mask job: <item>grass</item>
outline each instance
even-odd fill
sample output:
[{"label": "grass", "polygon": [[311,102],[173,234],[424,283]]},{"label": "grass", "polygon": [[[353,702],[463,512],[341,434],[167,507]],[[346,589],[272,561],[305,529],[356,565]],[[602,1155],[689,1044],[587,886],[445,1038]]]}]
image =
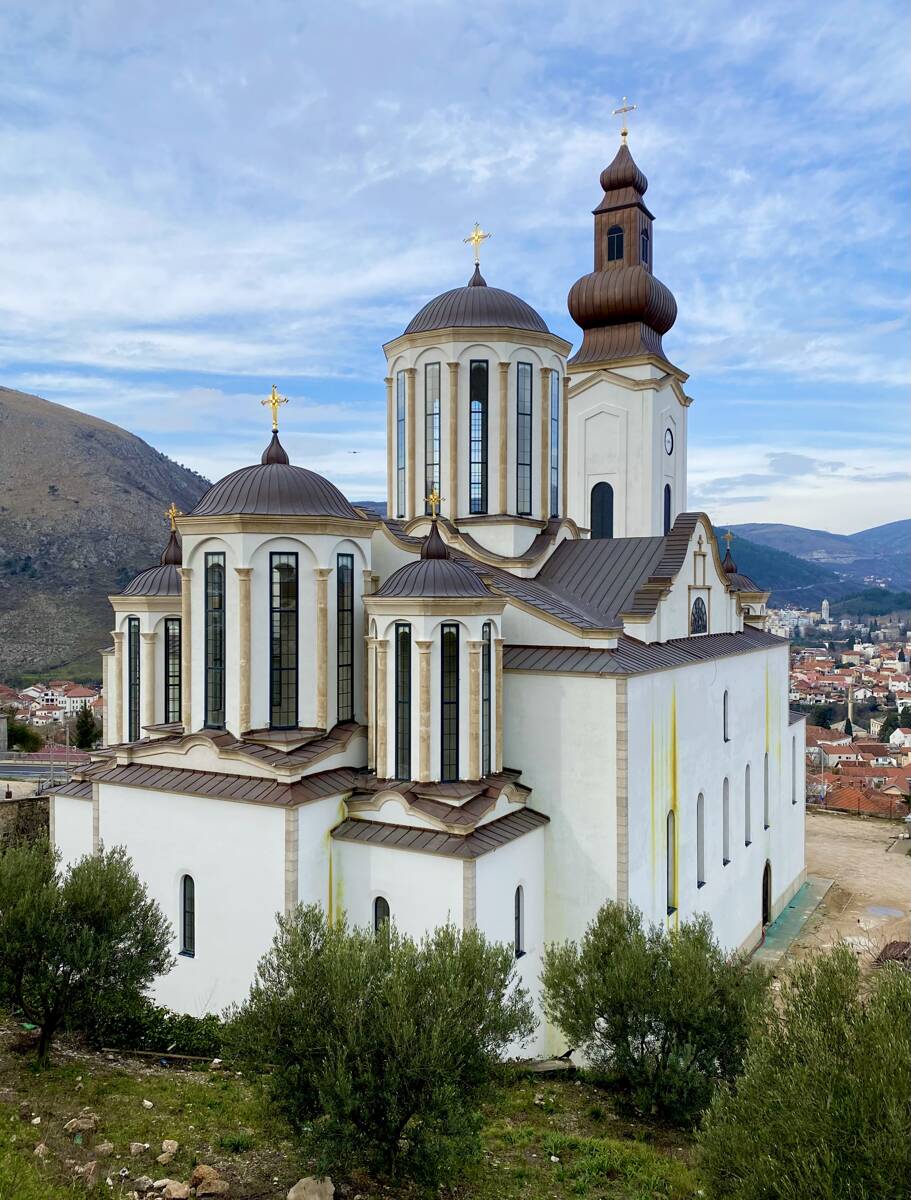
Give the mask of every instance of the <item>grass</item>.
[{"label": "grass", "polygon": [[[112,1141],[115,1153],[102,1161],[100,1193],[119,1199],[131,1191],[129,1178],[121,1179],[120,1172],[186,1180],[196,1162],[212,1164],[231,1185],[231,1200],[283,1200],[291,1184],[310,1171],[302,1149],[290,1139],[287,1129],[267,1111],[253,1082],[232,1072],[167,1068],[157,1063],[83,1052],[66,1045],[56,1051],[51,1067],[39,1073],[15,1045],[22,1031],[0,1026],[0,1200],[70,1200],[86,1194],[82,1182],[73,1178],[74,1167],[95,1157],[91,1139],[78,1146],[62,1126],[84,1107],[98,1114],[101,1123],[94,1142]],[[510,1075],[485,1105],[482,1160],[457,1185],[440,1193],[440,1200],[563,1200],[572,1196],[596,1200],[686,1200],[699,1194],[690,1140],[673,1130],[629,1120],[615,1112],[608,1094],[581,1080]],[[417,1200],[412,1188],[385,1188],[357,1178],[351,1191],[366,1200]],[[162,1167],[154,1160],[164,1138],[175,1138],[181,1146],[173,1162]],[[34,1148],[42,1140],[52,1151],[44,1160],[35,1159]],[[130,1142],[150,1143],[139,1158],[130,1157]],[[30,1125],[31,1116],[41,1116],[41,1125]]]}]

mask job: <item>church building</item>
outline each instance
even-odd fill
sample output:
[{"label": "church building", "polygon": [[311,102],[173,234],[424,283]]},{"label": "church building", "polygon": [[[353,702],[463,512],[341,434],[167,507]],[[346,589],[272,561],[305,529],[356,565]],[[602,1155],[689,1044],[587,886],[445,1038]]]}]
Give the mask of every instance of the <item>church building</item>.
[{"label": "church building", "polygon": [[[161,559],[113,597],[113,648],[104,654],[106,746],[51,799],[51,831],[66,863],[105,846],[123,845],[173,926],[177,964],[154,988],[160,1002],[197,1015],[243,999],[274,933],[276,914],[313,901],[361,926],[390,920],[414,937],[446,921],[513,945],[519,974],[536,996],[544,944],[580,936],[604,900],[628,901],[661,926],[707,912],[724,947],[750,950],[804,881],[804,726],[788,710],[788,643],[765,631],[767,591],[737,570],[729,540],[723,553],[707,515],[687,510],[687,374],[667,359],[661,340],[676,320],[676,300],[654,274],[655,240],[645,177],[629,153],[625,133],[619,151],[600,177],[592,271],[572,284],[567,305],[583,336],[575,352],[527,302],[482,277],[474,228],[475,268],[469,282],[432,299],[386,347],[387,516],[356,507],[328,480],[289,459],[277,431],[281,395],[272,390],[273,433],[260,461],[216,482],[187,515],[170,509],[171,535]],[[565,1048],[542,1020],[532,1054]]]}]

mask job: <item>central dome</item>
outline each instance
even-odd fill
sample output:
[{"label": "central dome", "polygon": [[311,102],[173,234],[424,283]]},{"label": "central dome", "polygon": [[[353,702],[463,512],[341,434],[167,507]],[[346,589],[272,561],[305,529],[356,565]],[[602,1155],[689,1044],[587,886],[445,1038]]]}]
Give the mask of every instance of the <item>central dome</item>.
[{"label": "central dome", "polygon": [[448,291],[431,300],[419,311],[406,328],[405,335],[454,327],[501,327],[545,333],[549,332],[547,325],[538,313],[522,299],[507,291],[488,287],[477,266],[467,286]]}]

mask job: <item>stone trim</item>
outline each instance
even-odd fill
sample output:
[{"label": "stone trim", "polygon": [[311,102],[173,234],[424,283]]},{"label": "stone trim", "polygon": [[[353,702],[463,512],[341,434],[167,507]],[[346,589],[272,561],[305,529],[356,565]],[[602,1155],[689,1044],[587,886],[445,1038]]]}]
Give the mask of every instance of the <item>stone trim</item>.
[{"label": "stone trim", "polygon": [[504,638],[494,638],[495,654],[495,737],[494,770],[498,772],[503,770],[503,711],[504,707],[503,670],[503,658]]},{"label": "stone trim", "polygon": [[123,740],[124,681],[124,632],[115,630],[112,635],[114,642],[114,682],[115,716],[113,722],[109,744],[120,744]]},{"label": "stone trim", "polygon": [[561,512],[564,520],[568,511],[568,455],[569,399],[569,387],[570,383],[569,376],[564,373],[563,380],[562,411],[561,432],[562,436],[561,469],[561,501],[562,505]]},{"label": "stone trim", "polygon": [[238,582],[239,680],[239,728],[242,733],[250,728],[251,720],[251,692],[250,688],[251,658],[251,587],[252,567],[234,567]]},{"label": "stone trim", "polygon": [[384,381],[386,386],[387,432],[387,515],[394,513],[394,486],[395,474],[394,453],[395,439],[393,376],[387,376]]},{"label": "stone trim", "polygon": [[284,831],[285,854],[284,859],[284,911],[287,916],[298,902],[299,821],[299,813],[297,807],[285,810]]},{"label": "stone trim", "polygon": [[615,698],[616,762],[616,844],[617,866],[616,896],[619,903],[627,903],[629,899],[629,789],[628,784],[629,748],[628,701],[627,680],[621,679],[616,682]]},{"label": "stone trim", "polygon": [[369,770],[375,770],[376,761],[375,757],[376,749],[376,721],[373,709],[373,700],[375,692],[375,673],[376,669],[375,656],[376,639],[368,635],[365,640],[367,668],[365,672],[365,685],[366,689],[365,706],[367,717],[368,744],[367,753],[368,759],[367,764]]},{"label": "stone trim", "polygon": [[140,683],[142,702],[142,726],[148,726],[155,723],[156,700],[155,689],[155,653],[157,642],[157,634],[153,632],[140,632],[141,646],[141,660]]},{"label": "stone trim", "polygon": [[473,780],[480,778],[480,721],[481,699],[481,659],[483,643],[479,640],[468,640],[467,644],[469,657],[469,737],[468,778]]},{"label": "stone trim", "polygon": [[431,651],[434,644],[432,640],[416,640],[415,644],[419,653],[419,738],[418,781],[423,782],[431,781],[431,717],[432,713],[431,694]]},{"label": "stone trim", "polygon": [[389,643],[387,639],[379,638],[375,640],[376,666],[376,702],[377,706],[376,725],[376,773],[384,777],[387,773],[388,760],[387,745],[388,729],[387,664]]},{"label": "stone trim", "polygon": [[547,521],[549,514],[549,459],[550,445],[549,410],[550,398],[549,393],[552,368],[546,367],[539,368],[540,416],[540,511],[542,520]]},{"label": "stone trim", "polygon": [[192,653],[191,598],[192,568],[178,567],[181,580],[181,707],[180,717],[185,730],[189,731],[192,723]]},{"label": "stone trim", "polygon": [[476,864],[476,860],[463,860],[462,877],[462,926],[463,930],[475,929],[477,925]]},{"label": "stone trim", "polygon": [[317,587],[317,600],[316,623],[317,627],[316,666],[317,696],[316,727],[324,730],[328,728],[328,579],[331,573],[331,568],[314,568]]},{"label": "stone trim", "polygon": [[430,346],[438,346],[442,349],[445,343],[476,343],[480,341],[500,341],[522,346],[548,348],[564,358],[571,351],[572,343],[552,333],[501,326],[454,326],[445,328],[400,335],[383,346],[387,359],[409,348],[424,348]]},{"label": "stone trim", "polygon": [[412,520],[418,511],[416,466],[417,417],[416,412],[416,367],[405,367],[406,384],[406,517]]},{"label": "stone trim", "polygon": [[450,471],[448,504],[446,510],[453,521],[457,518],[459,498],[458,451],[458,400],[460,364],[456,362],[448,362],[449,378],[449,462]]},{"label": "stone trim", "polygon": [[501,361],[499,365],[499,450],[498,509],[500,514],[506,514],[508,510],[508,494],[507,490],[508,478],[508,405],[509,387],[508,387],[510,363]]},{"label": "stone trim", "polygon": [[93,782],[92,787],[92,853],[97,854],[100,849],[100,788],[99,784]]}]

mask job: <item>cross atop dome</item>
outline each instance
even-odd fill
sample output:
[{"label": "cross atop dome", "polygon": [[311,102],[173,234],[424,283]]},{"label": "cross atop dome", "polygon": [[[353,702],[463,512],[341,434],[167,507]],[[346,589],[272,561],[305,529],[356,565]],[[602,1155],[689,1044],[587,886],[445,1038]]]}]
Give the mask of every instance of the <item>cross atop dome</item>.
[{"label": "cross atop dome", "polygon": [[476,268],[479,268],[480,256],[480,247],[483,242],[493,235],[489,232],[482,231],[480,224],[476,221],[472,232],[462,240],[466,244],[471,244],[474,252],[474,261]]},{"label": "cross atop dome", "polygon": [[629,131],[627,127],[626,114],[637,110],[638,104],[628,104],[626,96],[623,96],[621,105],[612,111],[613,116],[621,116],[622,121],[621,132],[621,140],[622,144],[626,145]]},{"label": "cross atop dome", "polygon": [[270,407],[272,412],[272,428],[273,432],[278,432],[278,411],[280,406],[288,403],[288,398],[280,395],[275,384],[272,384],[271,395],[261,400],[261,405]]}]

